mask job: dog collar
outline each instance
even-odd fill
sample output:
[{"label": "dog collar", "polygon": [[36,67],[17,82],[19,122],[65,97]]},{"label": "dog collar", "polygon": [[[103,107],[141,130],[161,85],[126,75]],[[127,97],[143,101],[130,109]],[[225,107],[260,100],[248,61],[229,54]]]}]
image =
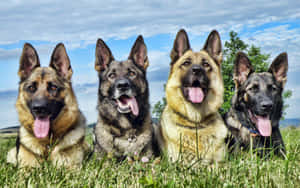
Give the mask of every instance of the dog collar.
[{"label": "dog collar", "polygon": [[260,136],[260,133],[258,131],[254,130],[249,127],[243,126],[243,127],[247,128],[250,133],[251,136],[253,137]]},{"label": "dog collar", "polygon": [[190,129],[202,129],[206,127],[201,125],[194,126],[190,126],[184,125],[177,123],[176,124],[177,126]]}]

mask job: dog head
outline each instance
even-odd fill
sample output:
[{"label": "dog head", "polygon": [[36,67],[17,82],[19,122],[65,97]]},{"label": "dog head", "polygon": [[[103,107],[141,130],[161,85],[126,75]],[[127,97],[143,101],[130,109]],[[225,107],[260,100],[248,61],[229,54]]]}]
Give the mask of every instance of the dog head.
[{"label": "dog head", "polygon": [[237,97],[237,102],[234,104],[236,109],[239,109],[245,111],[249,120],[259,132],[263,136],[271,136],[272,130],[272,126],[278,126],[278,123],[274,123],[274,120],[278,122],[281,117],[282,111],[282,93],[287,77],[288,63],[287,54],[283,53],[277,56],[271,65],[268,72],[255,73],[250,61],[244,53],[239,52],[236,58],[234,70],[234,79],[236,87],[237,93],[235,97]]},{"label": "dog head", "polygon": [[[185,109],[189,109],[193,111],[197,114],[201,114],[205,116],[211,113],[216,112],[223,102],[223,83],[220,68],[222,60],[222,53],[220,36],[217,31],[212,31],[209,35],[203,49],[198,52],[193,52],[190,45],[186,32],[182,29],[177,34],[171,53],[171,70],[166,88],[168,105],[185,115],[194,114]],[[200,119],[196,117],[192,119]]]},{"label": "dog head", "polygon": [[148,64],[147,49],[142,36],[139,36],[136,40],[132,48],[129,56],[127,60],[123,61],[116,61],[107,45],[106,45],[102,39],[98,39],[96,46],[96,53],[95,68],[99,75],[100,80],[99,91],[99,101],[103,98],[108,98],[112,101],[114,101],[114,105],[118,112],[124,114],[130,114],[135,117],[139,116],[140,108],[148,102],[143,100],[148,99],[148,84],[146,78],[146,71]]},{"label": "dog head", "polygon": [[[37,53],[33,46],[27,43],[24,46],[20,61],[20,65],[18,74],[20,78],[19,94],[16,106],[19,113],[19,118],[22,124],[38,138],[44,138],[48,136],[50,131],[62,131],[68,128],[68,125],[74,121],[69,119],[66,112],[75,108],[68,108],[74,106],[77,111],[77,103],[73,94],[70,81],[72,74],[72,70],[70,65],[70,61],[63,43],[58,44],[54,50],[51,59],[49,67],[40,67],[40,61]],[[71,104],[66,107],[66,103],[73,103]],[[69,123],[62,122],[62,121],[69,121]]]}]

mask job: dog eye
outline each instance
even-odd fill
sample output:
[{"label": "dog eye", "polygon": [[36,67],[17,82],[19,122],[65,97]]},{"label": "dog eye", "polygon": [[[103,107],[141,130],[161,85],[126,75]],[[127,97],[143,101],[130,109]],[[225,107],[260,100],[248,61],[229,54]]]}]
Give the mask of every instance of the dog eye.
[{"label": "dog eye", "polygon": [[190,61],[186,61],[181,65],[186,66],[188,66],[192,63]]},{"label": "dog eye", "polygon": [[254,85],[249,89],[254,92],[258,90],[259,88],[259,86],[258,85]]},{"label": "dog eye", "polygon": [[29,85],[27,88],[29,92],[34,93],[36,91],[36,87],[35,84],[31,84],[33,85]]},{"label": "dog eye", "polygon": [[205,68],[209,68],[210,67],[209,63],[205,62],[203,62],[203,67]]},{"label": "dog eye", "polygon": [[50,88],[50,90],[55,91],[59,88],[58,87],[54,85],[51,85]]},{"label": "dog eye", "polygon": [[48,86],[47,90],[50,92],[56,92],[57,91],[59,87],[56,85],[50,82],[48,82]]},{"label": "dog eye", "polygon": [[277,88],[273,85],[269,85],[267,86],[269,91],[276,91]]},{"label": "dog eye", "polygon": [[129,71],[129,76],[133,76],[132,77],[136,75],[136,73],[132,71]]},{"label": "dog eye", "polygon": [[111,73],[107,76],[111,79],[113,79],[117,76],[116,75],[115,73]]}]

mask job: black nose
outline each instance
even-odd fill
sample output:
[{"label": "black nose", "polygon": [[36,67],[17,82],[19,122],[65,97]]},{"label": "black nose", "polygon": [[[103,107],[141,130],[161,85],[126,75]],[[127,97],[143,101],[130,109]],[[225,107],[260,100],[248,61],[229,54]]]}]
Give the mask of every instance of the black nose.
[{"label": "black nose", "polygon": [[48,113],[48,101],[45,99],[36,99],[38,100],[33,100],[32,103],[32,109],[33,113],[35,113],[37,115],[47,115]]},{"label": "black nose", "polygon": [[199,65],[194,65],[190,68],[192,69],[192,73],[195,75],[199,75],[200,74],[202,69],[201,68]]},{"label": "black nose", "polygon": [[121,79],[117,81],[116,84],[116,88],[122,91],[125,91],[129,89],[130,88],[130,84],[129,80],[125,79]]},{"label": "black nose", "polygon": [[268,100],[269,101],[262,101],[261,104],[262,110],[266,111],[270,111],[272,109],[273,105],[272,101]]}]

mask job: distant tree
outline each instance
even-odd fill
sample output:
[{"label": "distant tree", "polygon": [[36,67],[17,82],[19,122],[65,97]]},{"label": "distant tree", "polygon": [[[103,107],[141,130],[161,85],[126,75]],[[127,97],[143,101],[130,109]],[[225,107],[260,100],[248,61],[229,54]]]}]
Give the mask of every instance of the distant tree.
[{"label": "distant tree", "polygon": [[154,106],[152,112],[153,117],[156,118],[160,119],[161,113],[162,115],[163,110],[166,105],[166,98],[164,97],[163,96],[162,100],[157,102]]},{"label": "distant tree", "polygon": [[[270,54],[266,54],[262,53],[260,47],[252,45],[250,46],[240,39],[237,32],[230,31],[229,36],[230,37],[229,41],[225,41],[224,49],[223,54],[224,52],[224,59],[222,63],[222,73],[224,84],[224,102],[220,110],[220,114],[225,114],[230,109],[231,105],[231,99],[234,93],[235,88],[233,78],[233,70],[235,58],[237,52],[242,51],[247,54],[256,72],[263,72],[268,70],[269,65],[269,61]],[[162,101],[158,101],[154,106],[152,113],[154,117],[159,118],[166,104],[166,100],[164,96]],[[283,93],[284,100],[291,97],[292,93],[289,89]],[[289,106],[284,102],[284,111]],[[285,111],[283,115],[286,115]]]},{"label": "distant tree", "polygon": [[221,65],[222,67],[222,73],[224,85],[224,102],[220,110],[220,114],[224,114],[230,109],[231,105],[231,99],[234,93],[234,82],[232,78],[233,78],[233,70],[235,57],[237,52],[241,51],[245,51],[248,47],[248,45],[246,44],[239,38],[237,33],[233,31],[232,30],[229,34],[230,38],[229,41],[225,41],[225,47],[223,53],[224,59]]},{"label": "distant tree", "polygon": [[284,92],[283,95],[284,103],[283,110],[283,114],[281,119],[284,120],[286,115],[286,109],[290,106],[286,103],[286,99],[290,98],[292,95],[292,91],[290,90],[288,90]]}]

